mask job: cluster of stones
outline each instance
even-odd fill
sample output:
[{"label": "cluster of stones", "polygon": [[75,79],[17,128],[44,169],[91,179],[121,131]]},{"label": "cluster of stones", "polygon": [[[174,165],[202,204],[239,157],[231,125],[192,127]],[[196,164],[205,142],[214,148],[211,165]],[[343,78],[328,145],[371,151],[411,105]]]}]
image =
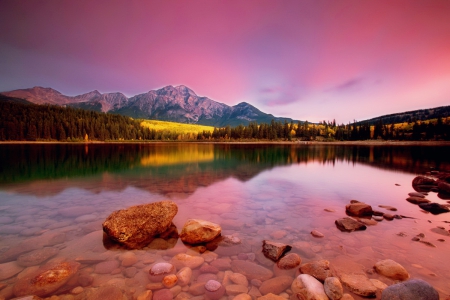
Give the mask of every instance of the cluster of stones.
[{"label": "cluster of stones", "polygon": [[432,202],[424,197],[430,192],[437,192],[439,197],[443,199],[450,199],[450,174],[446,173],[441,173],[437,171],[434,171],[429,174],[437,177],[437,180],[426,176],[418,176],[413,179],[412,185],[416,192],[409,193],[409,196],[406,200],[411,203],[417,205],[424,211],[429,212],[435,215],[450,212],[450,203],[443,204]]}]

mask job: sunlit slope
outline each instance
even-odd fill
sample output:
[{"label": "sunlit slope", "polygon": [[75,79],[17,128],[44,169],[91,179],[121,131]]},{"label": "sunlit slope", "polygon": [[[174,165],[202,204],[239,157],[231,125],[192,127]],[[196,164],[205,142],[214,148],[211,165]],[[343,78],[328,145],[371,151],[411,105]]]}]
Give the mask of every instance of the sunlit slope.
[{"label": "sunlit slope", "polygon": [[172,122],[165,121],[151,120],[145,120],[141,122],[141,126],[158,131],[166,131],[175,132],[179,134],[189,134],[194,133],[196,134],[200,132],[207,131],[213,132],[214,127],[210,126],[199,125],[193,124],[188,124]]}]

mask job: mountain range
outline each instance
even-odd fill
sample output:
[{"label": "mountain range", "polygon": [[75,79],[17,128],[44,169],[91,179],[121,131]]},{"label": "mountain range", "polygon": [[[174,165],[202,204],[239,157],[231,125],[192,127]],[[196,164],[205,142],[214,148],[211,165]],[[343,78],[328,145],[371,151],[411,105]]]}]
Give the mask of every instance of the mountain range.
[{"label": "mountain range", "polygon": [[264,113],[246,102],[242,102],[234,106],[230,106],[198,95],[186,86],[181,85],[175,87],[170,85],[163,88],[136,95],[129,98],[122,93],[101,93],[97,90],[77,96],[67,96],[51,88],[35,87],[27,89],[21,89],[0,93],[5,96],[23,99],[35,104],[49,104],[63,106],[68,106],[100,112],[115,113],[138,119],[151,119],[222,127],[228,125],[232,126],[247,125],[251,122],[264,123],[269,123],[273,120],[280,122],[299,122],[288,118],[276,117],[271,114]]}]

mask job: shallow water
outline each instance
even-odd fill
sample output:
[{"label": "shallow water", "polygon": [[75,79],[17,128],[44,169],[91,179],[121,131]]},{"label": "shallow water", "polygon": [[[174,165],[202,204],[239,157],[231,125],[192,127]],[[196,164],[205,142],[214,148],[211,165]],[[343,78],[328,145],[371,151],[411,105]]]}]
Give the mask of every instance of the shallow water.
[{"label": "shallow water", "polygon": [[[173,221],[179,232],[188,218],[204,219],[222,225],[223,234],[238,237],[242,243],[232,247],[220,247],[212,253],[201,254],[206,257],[237,259],[239,254],[272,270],[274,263],[261,255],[262,240],[267,239],[292,245],[292,251],[301,255],[302,263],[326,258],[335,268],[367,271],[369,278],[376,278],[390,285],[394,282],[369,271],[378,260],[390,258],[404,266],[413,278],[420,278],[432,284],[440,293],[442,300],[450,294],[450,283],[448,259],[450,238],[437,230],[437,225],[449,230],[450,213],[436,216],[422,212],[418,206],[408,203],[405,199],[413,190],[411,182],[415,176],[434,169],[450,171],[449,147],[266,145],[160,144],[132,144],[90,145],[0,145],[0,269],[13,269],[11,277],[0,270],[0,297],[12,298],[12,288],[18,277],[50,261],[77,261],[82,264],[77,276],[85,275],[94,280],[83,289],[112,284],[118,285],[131,300],[142,292],[149,283],[147,273],[154,262],[170,260],[177,253],[186,252],[192,255],[201,255],[179,241],[159,241],[139,250],[131,250],[138,258],[133,271],[119,264],[127,250],[113,248],[109,249],[104,245],[101,223],[113,211],[134,205],[170,199],[178,204],[178,212]],[[399,220],[383,221],[360,232],[345,233],[338,230],[334,224],[335,220],[345,216],[345,206],[352,198],[370,204],[377,210],[390,212],[377,205],[390,205],[399,209],[395,213],[410,217]],[[56,255],[34,266],[15,265],[19,256],[44,247],[55,249]],[[80,285],[75,279],[55,293],[61,295],[71,294],[71,290]],[[434,244],[436,248],[410,240],[419,233],[424,233],[426,240]],[[103,273],[98,265],[106,261],[112,262],[112,271]],[[431,192],[426,198],[442,204],[447,202]],[[317,230],[324,234],[323,238],[312,237],[311,230]],[[213,274],[220,279],[224,271]],[[201,275],[196,271],[193,279]],[[398,236],[401,231],[407,236]],[[336,210],[327,212],[324,208]]]}]

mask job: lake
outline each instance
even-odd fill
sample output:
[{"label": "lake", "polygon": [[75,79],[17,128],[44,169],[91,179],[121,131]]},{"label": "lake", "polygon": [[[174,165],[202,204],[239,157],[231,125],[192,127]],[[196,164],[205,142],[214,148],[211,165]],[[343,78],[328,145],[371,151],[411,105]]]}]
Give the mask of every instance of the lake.
[{"label": "lake", "polygon": [[[207,279],[222,281],[230,272],[226,265],[235,260],[248,260],[280,274],[294,277],[295,273],[278,270],[275,264],[261,253],[263,239],[292,245],[291,251],[300,255],[302,264],[323,259],[328,260],[334,269],[349,272],[360,271],[389,285],[395,282],[373,272],[373,265],[381,259],[392,259],[405,267],[411,277],[425,280],[438,290],[443,300],[450,294],[450,281],[448,255],[450,251],[449,225],[450,213],[431,215],[405,200],[413,190],[412,181],[416,176],[432,171],[450,171],[450,146],[335,145],[312,145],[172,143],[138,143],[134,144],[0,144],[0,298],[14,299],[14,286],[19,279],[50,262],[75,261],[80,263],[79,270],[70,280],[51,294],[61,295],[58,299],[84,299],[97,288],[115,284],[128,299],[135,299],[149,288],[155,292],[162,287],[149,282],[148,271],[155,263],[169,261],[178,253],[204,257],[205,261],[202,266],[194,269],[189,286],[171,288],[172,294],[180,299],[195,295],[195,282]],[[204,219],[221,225],[223,234],[240,242],[210,251],[185,245],[178,239],[158,239],[142,249],[126,250],[104,241],[101,223],[114,211],[131,206],[171,199],[178,205],[178,212],[173,221],[179,232],[188,218]],[[401,215],[408,218],[381,221],[363,231],[341,232],[335,225],[335,220],[346,216],[345,207],[352,199],[371,204],[374,210]],[[447,204],[447,197],[431,192],[425,197],[433,202]],[[248,293],[256,296],[260,282],[249,280]],[[411,239],[421,233],[434,247]],[[397,208],[396,212],[388,211],[378,205],[388,205]],[[279,294],[287,299],[291,293],[288,287]],[[311,235],[313,229],[325,236],[318,238]],[[123,263],[131,257],[132,264]],[[220,268],[214,262],[221,261]]]}]

